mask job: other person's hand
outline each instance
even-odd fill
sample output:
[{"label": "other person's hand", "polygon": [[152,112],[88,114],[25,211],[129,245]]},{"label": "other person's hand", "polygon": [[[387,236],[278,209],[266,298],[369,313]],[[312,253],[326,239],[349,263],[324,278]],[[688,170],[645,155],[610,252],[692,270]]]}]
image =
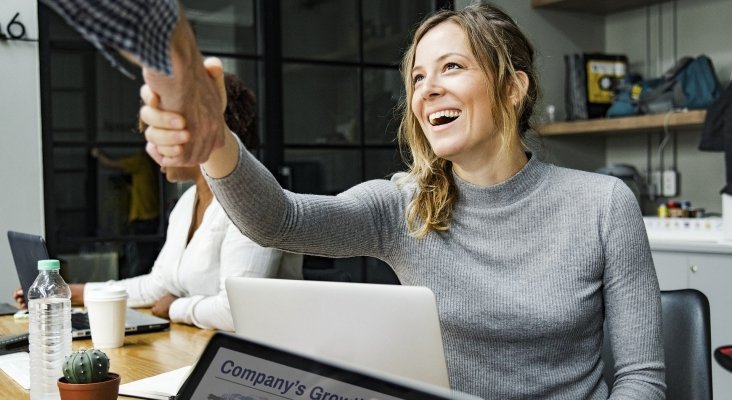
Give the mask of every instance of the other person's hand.
[{"label": "other person's hand", "polygon": [[159,299],[157,301],[153,306],[151,310],[153,314],[157,316],[162,318],[169,319],[169,310],[171,305],[178,297],[168,293],[163,296]]},{"label": "other person's hand", "polygon": [[71,301],[72,305],[84,305],[84,292],[85,284],[80,284],[68,284],[71,292]]},{"label": "other person's hand", "polygon": [[[178,113],[185,118],[170,118],[162,128],[178,131],[166,139],[155,137],[146,131],[148,143],[147,150],[151,157],[162,166],[182,166],[197,165],[206,161],[213,150],[224,145],[226,129],[223,113],[221,91],[217,88],[215,80],[210,77],[203,65],[201,56],[189,24],[182,15],[175,29],[171,42],[173,75],[168,77],[149,68],[143,68],[143,77],[147,85],[159,102],[154,108]],[[143,117],[144,122],[153,125]]]},{"label": "other person's hand", "polygon": [[[193,140],[196,134],[185,116],[185,112],[180,113],[168,110],[161,104],[161,97],[154,89],[153,85],[147,84],[142,86],[140,93],[141,97],[145,104],[140,111],[140,119],[148,126],[145,131],[145,136],[148,141],[146,149],[152,158],[162,166],[186,165],[185,156],[186,149],[197,145]],[[204,63],[208,78],[203,78],[210,81],[216,88],[219,98],[219,108],[214,108],[215,104],[209,104],[214,109],[210,112],[221,117],[222,123],[220,132],[222,139],[226,134],[228,129],[223,118],[223,114],[226,107],[226,97],[223,66],[218,58],[207,58]],[[202,163],[209,158],[210,150],[204,159],[199,162]]]},{"label": "other person's hand", "polygon": [[27,308],[27,304],[25,303],[23,289],[19,287],[18,286],[13,293],[13,298],[16,303],[17,306],[21,309],[25,309]]}]

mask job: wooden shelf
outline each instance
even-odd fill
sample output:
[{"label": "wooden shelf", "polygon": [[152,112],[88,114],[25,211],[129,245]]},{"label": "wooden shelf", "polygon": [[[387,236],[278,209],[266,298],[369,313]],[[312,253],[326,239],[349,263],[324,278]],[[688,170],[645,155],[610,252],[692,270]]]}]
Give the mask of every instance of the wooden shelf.
[{"label": "wooden shelf", "polygon": [[531,5],[533,8],[556,9],[587,12],[599,14],[607,14],[663,2],[664,0],[531,0]]},{"label": "wooden shelf", "polygon": [[539,126],[537,130],[541,136],[575,135],[582,134],[615,134],[641,132],[653,130],[662,130],[667,123],[670,129],[699,128],[703,125],[707,110],[691,110],[693,111],[673,113],[669,115],[665,114],[646,115],[620,118],[607,118],[555,123]]}]

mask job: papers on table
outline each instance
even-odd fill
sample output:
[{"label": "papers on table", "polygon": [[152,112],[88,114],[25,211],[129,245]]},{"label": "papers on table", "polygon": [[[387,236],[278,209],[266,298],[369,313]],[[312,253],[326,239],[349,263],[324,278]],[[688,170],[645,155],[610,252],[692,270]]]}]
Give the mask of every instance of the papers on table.
[{"label": "papers on table", "polygon": [[155,400],[167,400],[175,396],[190,372],[193,366],[187,366],[172,371],[120,385],[119,390],[119,395]]},{"label": "papers on table", "polygon": [[0,369],[1,369],[20,386],[27,390],[30,390],[30,377],[29,356],[29,352],[19,352],[0,356]]},{"label": "papers on table", "polygon": [[[175,396],[190,372],[193,366],[187,366],[172,371],[120,385],[118,394],[133,397],[155,400],[167,400]],[[19,385],[26,390],[30,390],[30,377],[29,356],[29,352],[19,352],[0,356],[0,369],[3,371]]]}]

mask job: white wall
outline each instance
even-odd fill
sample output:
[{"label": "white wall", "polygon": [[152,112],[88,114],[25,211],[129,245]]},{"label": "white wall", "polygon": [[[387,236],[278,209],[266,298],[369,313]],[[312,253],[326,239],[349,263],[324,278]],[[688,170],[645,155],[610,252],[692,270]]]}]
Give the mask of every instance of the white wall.
[{"label": "white wall", "polygon": [[[0,302],[12,302],[11,292],[19,284],[7,241],[6,230],[18,230],[33,233],[43,234],[44,227],[41,140],[41,125],[38,42],[14,41],[0,41],[0,182],[3,192],[0,196],[0,277]],[[38,39],[37,20],[37,2],[25,0],[1,0],[0,5],[0,26],[3,31],[16,12],[21,12],[18,18],[26,27],[26,38]]]},{"label": "white wall", "polygon": [[[676,5],[676,17],[674,18],[674,3],[670,2],[609,15],[606,19],[605,51],[611,53],[623,53],[628,55],[632,70],[645,76],[657,77],[674,64],[674,52],[678,57],[705,54],[712,59],[721,83],[726,86],[732,72],[732,26],[729,18],[732,14],[732,0],[677,0]],[[680,173],[680,192],[677,198],[692,201],[692,206],[705,208],[709,212],[721,212],[721,199],[718,191],[725,185],[724,153],[701,152],[697,149],[700,138],[701,129],[680,131],[676,134],[678,143],[676,150],[677,158],[676,168]],[[607,159],[609,163],[623,162],[636,165],[642,173],[647,174],[647,137],[643,135],[612,138],[607,140]],[[658,167],[657,147],[662,133],[658,132],[651,136],[652,170]],[[664,164],[673,157],[673,146],[665,146]],[[677,40],[674,44],[674,26]]]}]

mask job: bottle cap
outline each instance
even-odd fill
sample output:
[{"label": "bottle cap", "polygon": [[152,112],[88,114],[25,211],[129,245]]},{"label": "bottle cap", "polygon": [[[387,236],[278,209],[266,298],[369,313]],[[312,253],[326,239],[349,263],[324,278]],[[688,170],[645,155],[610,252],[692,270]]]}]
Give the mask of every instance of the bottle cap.
[{"label": "bottle cap", "polygon": [[53,259],[49,259],[47,260],[39,260],[37,264],[37,268],[39,271],[52,270],[59,270],[60,268],[60,264],[59,260]]}]

